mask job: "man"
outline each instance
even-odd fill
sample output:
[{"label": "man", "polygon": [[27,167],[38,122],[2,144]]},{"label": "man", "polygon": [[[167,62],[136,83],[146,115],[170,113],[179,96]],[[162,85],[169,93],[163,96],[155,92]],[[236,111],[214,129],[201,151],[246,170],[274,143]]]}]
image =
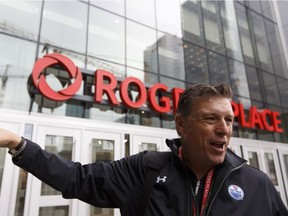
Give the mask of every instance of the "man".
[{"label": "man", "polygon": [[[145,215],[190,216],[214,215],[269,216],[287,216],[288,212],[274,186],[266,174],[246,164],[245,160],[237,156],[227,148],[231,137],[234,119],[233,112],[230,102],[232,98],[232,92],[229,86],[225,84],[214,85],[204,84],[194,84],[181,95],[175,119],[177,131],[181,138],[173,140],[167,140],[167,145],[171,148],[171,153],[167,153],[169,157],[161,169],[145,206]],[[44,151],[36,144],[17,135],[1,129],[0,134],[0,146],[9,148],[15,164],[27,170],[49,185],[62,192],[64,198],[77,198],[94,206],[120,208],[122,215],[129,216],[137,216],[141,214],[140,209],[139,197],[143,196],[148,171],[147,166],[150,153],[144,152],[110,163],[98,162],[91,164],[83,165],[69,161]]]}]

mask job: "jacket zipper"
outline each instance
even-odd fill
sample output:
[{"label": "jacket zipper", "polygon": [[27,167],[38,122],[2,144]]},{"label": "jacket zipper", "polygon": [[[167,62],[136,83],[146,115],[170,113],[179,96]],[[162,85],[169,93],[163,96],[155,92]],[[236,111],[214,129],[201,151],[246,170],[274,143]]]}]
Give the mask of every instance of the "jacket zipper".
[{"label": "jacket zipper", "polygon": [[226,179],[230,174],[236,170],[237,170],[246,164],[247,163],[243,163],[237,167],[234,168],[229,171],[226,175],[221,182],[221,183],[217,191],[213,197],[213,198],[210,204],[207,212],[206,215],[209,215],[209,213],[213,204],[213,203],[215,200],[217,195],[222,187],[223,184]]},{"label": "jacket zipper", "polygon": [[200,185],[201,181],[198,180],[196,184],[195,191],[195,196],[197,197]]}]

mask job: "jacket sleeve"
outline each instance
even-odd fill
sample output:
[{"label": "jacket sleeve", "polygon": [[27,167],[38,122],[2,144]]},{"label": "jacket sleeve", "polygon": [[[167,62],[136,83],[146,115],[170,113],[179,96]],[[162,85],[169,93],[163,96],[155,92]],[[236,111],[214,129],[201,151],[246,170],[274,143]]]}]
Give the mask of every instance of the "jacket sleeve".
[{"label": "jacket sleeve", "polygon": [[62,196],[65,198],[77,198],[85,202],[98,207],[108,207],[119,208],[127,200],[128,200],[135,188],[143,187],[145,172],[143,168],[143,155],[146,153],[142,153],[108,163],[106,162],[97,162],[90,164],[83,165],[79,162],[75,162],[61,158],[58,155],[52,154],[44,150],[38,145],[28,140],[25,150],[20,158],[12,161],[15,164],[24,169],[55,189],[62,192]]}]

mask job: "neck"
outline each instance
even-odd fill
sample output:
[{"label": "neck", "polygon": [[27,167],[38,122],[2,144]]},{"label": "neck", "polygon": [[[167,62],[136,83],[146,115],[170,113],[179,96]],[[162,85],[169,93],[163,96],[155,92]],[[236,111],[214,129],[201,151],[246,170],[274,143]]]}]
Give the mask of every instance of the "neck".
[{"label": "neck", "polygon": [[210,170],[214,168],[212,167],[208,167],[206,168],[202,167],[198,167],[190,166],[190,164],[186,164],[191,171],[193,171],[193,172],[195,175],[198,181],[200,180],[209,173]]},{"label": "neck", "polygon": [[[200,180],[209,173],[210,170],[214,168],[214,166],[213,165],[203,164],[205,165],[201,164],[200,165],[197,161],[193,161],[193,158],[189,157],[186,157],[185,154],[182,153],[182,159],[185,164],[195,175],[198,181],[199,180]],[[186,159],[189,158],[188,160]]]}]

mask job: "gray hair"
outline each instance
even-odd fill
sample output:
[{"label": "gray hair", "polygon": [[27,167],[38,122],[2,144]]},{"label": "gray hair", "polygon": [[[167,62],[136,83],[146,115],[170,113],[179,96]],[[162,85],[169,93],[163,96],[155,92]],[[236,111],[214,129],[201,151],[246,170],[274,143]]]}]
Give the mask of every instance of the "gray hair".
[{"label": "gray hair", "polygon": [[187,117],[190,113],[193,105],[196,101],[203,100],[207,99],[211,97],[222,97],[230,99],[232,99],[233,93],[231,87],[227,84],[225,83],[217,84],[197,83],[199,84],[193,84],[182,93],[178,102],[178,105],[176,113],[182,115],[183,117]]}]

